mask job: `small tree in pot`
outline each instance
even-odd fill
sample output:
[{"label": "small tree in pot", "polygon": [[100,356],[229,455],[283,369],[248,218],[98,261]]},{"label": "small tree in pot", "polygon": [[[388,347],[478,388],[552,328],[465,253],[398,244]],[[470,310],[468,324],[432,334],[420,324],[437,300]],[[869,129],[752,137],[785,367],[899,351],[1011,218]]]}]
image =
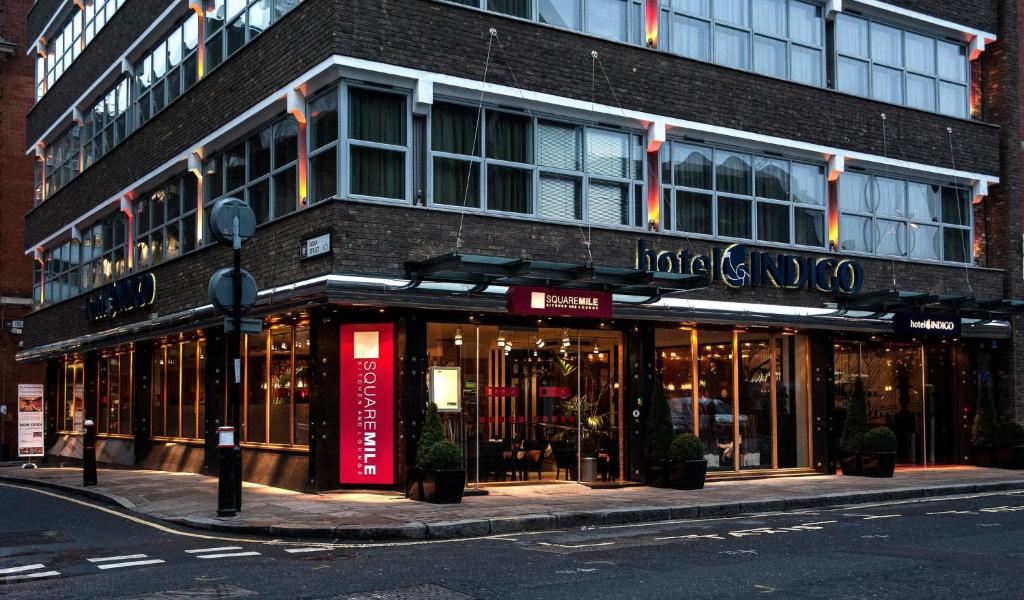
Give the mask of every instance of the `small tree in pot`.
[{"label": "small tree in pot", "polygon": [[1005,422],[1000,424],[995,428],[994,435],[996,459],[995,466],[1006,469],[1013,469],[1017,470],[1024,469],[1024,425],[1014,422]]},{"label": "small tree in pot", "polygon": [[971,439],[973,463],[977,466],[996,466],[995,433],[997,422],[996,411],[987,374],[984,374],[981,385],[972,428],[972,435]]},{"label": "small tree in pot", "polygon": [[661,383],[657,381],[652,397],[645,430],[644,459],[645,482],[649,485],[664,487],[668,485],[668,474],[667,462],[674,435],[669,406]]},{"label": "small tree in pot", "polygon": [[868,431],[866,395],[862,380],[858,377],[855,382],[853,394],[848,404],[847,411],[840,440],[840,463],[844,475],[863,475],[860,454],[863,446],[864,438]]},{"label": "small tree in pot", "polygon": [[861,453],[861,464],[863,475],[870,477],[889,478],[893,476],[896,463],[896,453],[898,442],[895,433],[886,426],[871,429],[864,435]]},{"label": "small tree in pot", "polygon": [[684,433],[677,436],[670,445],[669,454],[669,460],[671,464],[670,485],[676,489],[694,490],[703,488],[705,483],[707,468],[707,461],[704,457],[704,445],[700,438],[691,433]]},{"label": "small tree in pot", "polygon": [[[465,480],[462,452],[457,446],[445,440],[443,428],[435,403],[430,402],[427,406],[425,418],[416,450],[416,465],[407,468],[406,485],[406,496],[412,499],[440,503],[456,503],[461,501]],[[455,494],[455,481],[459,482],[456,500],[450,500]],[[440,444],[444,444],[438,450],[433,449]],[[449,500],[437,500],[438,496]]]}]

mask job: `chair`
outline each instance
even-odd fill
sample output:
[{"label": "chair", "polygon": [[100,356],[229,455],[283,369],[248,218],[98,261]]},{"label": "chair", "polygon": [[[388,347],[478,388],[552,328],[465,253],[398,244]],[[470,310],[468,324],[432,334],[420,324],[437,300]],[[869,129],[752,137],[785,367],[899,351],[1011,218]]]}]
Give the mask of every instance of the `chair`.
[{"label": "chair", "polygon": [[566,479],[575,479],[573,475],[576,471],[578,465],[577,456],[574,448],[571,444],[564,442],[552,442],[552,451],[556,465],[556,479],[560,479],[563,469],[566,473]]},{"label": "chair", "polygon": [[542,480],[543,464],[544,454],[547,447],[547,441],[529,440],[525,442],[523,447],[525,454],[520,465],[523,481],[529,480],[529,473],[536,472],[538,476],[538,480]]},{"label": "chair", "polygon": [[481,475],[485,481],[489,475],[493,475],[496,481],[500,474],[501,481],[504,481],[508,471],[506,462],[503,456],[504,452],[503,444],[499,442],[481,442],[479,452],[479,463]]}]

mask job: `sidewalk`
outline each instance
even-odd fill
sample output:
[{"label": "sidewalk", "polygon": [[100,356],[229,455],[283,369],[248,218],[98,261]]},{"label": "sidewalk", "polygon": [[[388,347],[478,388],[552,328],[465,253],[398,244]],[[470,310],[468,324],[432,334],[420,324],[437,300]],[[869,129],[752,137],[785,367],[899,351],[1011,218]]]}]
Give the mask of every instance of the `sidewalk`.
[{"label": "sidewalk", "polygon": [[0,468],[0,481],[49,487],[112,502],[152,518],[201,529],[288,537],[349,540],[453,538],[570,527],[740,514],[1024,488],[1024,472],[964,467],[900,469],[892,479],[815,475],[802,477],[710,482],[701,491],[684,491],[639,487],[597,490],[569,483],[489,487],[489,495],[466,497],[461,505],[435,505],[410,501],[394,492],[328,492],[316,496],[246,482],[243,494],[243,512],[237,518],[216,518],[217,479],[196,474],[138,470],[99,470],[99,486],[83,488],[80,469],[48,468],[25,470],[9,467]]}]

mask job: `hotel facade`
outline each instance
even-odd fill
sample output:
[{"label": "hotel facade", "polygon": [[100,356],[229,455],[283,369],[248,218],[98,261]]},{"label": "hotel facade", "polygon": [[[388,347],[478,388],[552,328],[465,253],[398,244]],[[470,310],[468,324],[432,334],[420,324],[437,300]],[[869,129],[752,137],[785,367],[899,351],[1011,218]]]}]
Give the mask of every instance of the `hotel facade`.
[{"label": "hotel facade", "polygon": [[[401,2],[338,0],[38,0],[27,17],[36,63],[36,102],[27,118],[26,152],[36,158],[35,205],[25,220],[25,253],[34,258],[34,311],[26,317],[21,362],[45,364],[46,447],[53,462],[80,457],[84,419],[98,424],[100,463],[216,474],[218,426],[240,427],[245,479],[300,490],[403,486],[428,400],[439,404],[446,435],[464,448],[469,485],[511,479],[578,481],[596,477],[609,485],[641,480],[645,422],[655,386],[664,388],[675,429],[702,438],[713,478],[834,471],[844,410],[858,378],[866,384],[870,423],[895,429],[902,464],[970,463],[970,426],[980,385],[991,385],[1005,417],[1024,418],[1024,349],[1017,310],[1022,293],[1018,8],[1010,1],[866,0],[405,0]],[[264,324],[244,336],[241,363],[229,361],[223,315],[210,304],[207,282],[233,259],[208,233],[210,207],[226,196],[248,201],[259,225],[241,254],[260,291],[247,316]],[[237,375],[243,386],[241,421],[229,424],[228,386]]]}]

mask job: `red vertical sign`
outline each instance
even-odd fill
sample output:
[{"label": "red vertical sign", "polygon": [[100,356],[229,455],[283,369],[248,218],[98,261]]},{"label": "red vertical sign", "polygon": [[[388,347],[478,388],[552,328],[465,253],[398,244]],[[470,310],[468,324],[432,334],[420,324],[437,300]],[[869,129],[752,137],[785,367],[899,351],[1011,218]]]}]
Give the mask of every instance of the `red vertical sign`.
[{"label": "red vertical sign", "polygon": [[394,483],[394,357],[393,324],[372,324],[342,325],[340,340],[340,483],[362,485],[390,485]]}]

